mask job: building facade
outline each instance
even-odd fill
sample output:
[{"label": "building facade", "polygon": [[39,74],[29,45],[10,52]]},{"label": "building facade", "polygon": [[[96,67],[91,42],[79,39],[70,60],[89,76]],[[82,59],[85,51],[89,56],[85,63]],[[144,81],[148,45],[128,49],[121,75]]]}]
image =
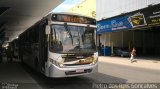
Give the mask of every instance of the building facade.
[{"label": "building facade", "polygon": [[72,8],[71,9],[70,8],[68,12],[78,13],[81,14],[95,18],[96,18],[96,0],[83,0],[83,1]]},{"label": "building facade", "polygon": [[[159,56],[160,52],[160,42],[158,41],[160,37],[160,5],[160,1],[158,0],[128,0],[130,1],[124,0],[111,0],[113,1],[105,0],[101,0],[99,1],[97,0],[97,21],[98,19],[97,26],[97,30],[99,46],[103,45],[107,48],[111,48],[109,49],[111,50],[106,52],[110,52],[111,55],[114,54],[114,49],[117,48],[122,48],[128,51],[129,51],[133,48],[131,47],[136,47],[138,55],[141,56]],[[143,3],[141,2],[144,1]]]},{"label": "building facade", "polygon": [[96,10],[97,14],[96,16],[97,20],[101,20],[102,19],[111,17],[119,15],[125,13],[134,11],[140,9],[147,7],[150,5],[152,5],[160,3],[160,0],[96,0]]}]

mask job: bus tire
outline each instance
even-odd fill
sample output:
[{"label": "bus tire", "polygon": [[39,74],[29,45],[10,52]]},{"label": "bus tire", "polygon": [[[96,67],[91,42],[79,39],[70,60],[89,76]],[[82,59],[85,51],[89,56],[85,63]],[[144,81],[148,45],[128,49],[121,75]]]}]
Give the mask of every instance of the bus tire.
[{"label": "bus tire", "polygon": [[37,56],[34,60],[34,67],[37,72],[38,72],[38,60]]}]

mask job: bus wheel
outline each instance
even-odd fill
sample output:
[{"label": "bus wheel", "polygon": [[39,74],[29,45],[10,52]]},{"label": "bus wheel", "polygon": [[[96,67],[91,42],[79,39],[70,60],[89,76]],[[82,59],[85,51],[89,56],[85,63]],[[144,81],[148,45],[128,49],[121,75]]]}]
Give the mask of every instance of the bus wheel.
[{"label": "bus wheel", "polygon": [[37,56],[34,60],[35,70],[38,71],[38,59]]}]

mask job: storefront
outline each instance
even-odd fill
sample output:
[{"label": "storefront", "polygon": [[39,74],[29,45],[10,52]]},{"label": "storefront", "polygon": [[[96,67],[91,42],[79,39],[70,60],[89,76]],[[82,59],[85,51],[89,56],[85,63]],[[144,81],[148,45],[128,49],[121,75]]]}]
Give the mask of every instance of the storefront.
[{"label": "storefront", "polygon": [[[151,55],[158,56],[160,53],[160,42],[158,41],[160,37],[160,4],[157,5],[151,6],[150,6],[146,8],[142,9],[132,12],[121,15],[106,19],[101,20],[97,22],[97,31],[99,46],[101,45],[102,47],[100,47],[101,49],[104,45],[104,48],[108,48],[110,49],[109,53],[106,53],[111,55],[114,54],[114,49],[118,48],[122,48],[128,51],[130,51],[133,46],[139,51],[136,52],[140,55],[146,55],[144,56]],[[105,53],[104,53],[100,55],[105,55]],[[105,52],[105,51],[106,50],[102,51]]]}]

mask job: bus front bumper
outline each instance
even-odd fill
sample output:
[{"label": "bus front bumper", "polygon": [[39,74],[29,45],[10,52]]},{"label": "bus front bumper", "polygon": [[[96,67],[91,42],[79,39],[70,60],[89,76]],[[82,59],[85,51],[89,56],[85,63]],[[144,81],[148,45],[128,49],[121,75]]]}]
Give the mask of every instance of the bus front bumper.
[{"label": "bus front bumper", "polygon": [[49,77],[70,77],[84,75],[92,73],[94,73],[98,72],[98,63],[97,63],[93,65],[89,65],[77,66],[69,67],[65,68],[67,67],[63,68],[60,68],[52,64],[50,65],[49,70]]}]

